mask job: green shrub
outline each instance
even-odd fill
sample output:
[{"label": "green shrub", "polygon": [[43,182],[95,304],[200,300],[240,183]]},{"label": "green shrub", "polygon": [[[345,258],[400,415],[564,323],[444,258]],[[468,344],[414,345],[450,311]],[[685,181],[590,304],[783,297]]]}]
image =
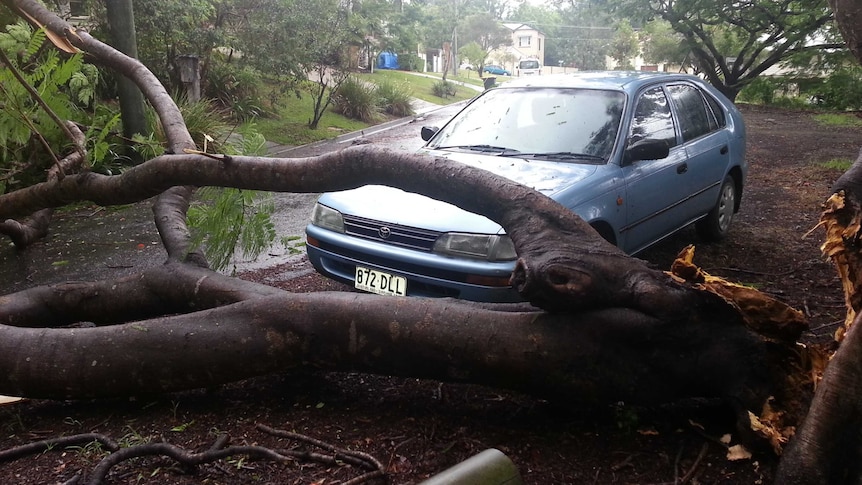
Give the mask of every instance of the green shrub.
[{"label": "green shrub", "polygon": [[377,96],[379,97],[380,107],[384,112],[398,117],[411,116],[415,114],[411,101],[412,99],[412,94],[407,84],[384,81],[377,86]]},{"label": "green shrub", "polygon": [[778,107],[788,109],[794,109],[798,110],[803,109],[812,109],[812,103],[807,98],[798,96],[778,96],[773,100],[772,105]]},{"label": "green shrub", "polygon": [[768,105],[772,104],[775,99],[776,91],[780,91],[782,82],[776,78],[765,76],[759,76],[743,88],[737,96],[737,100],[743,102]]},{"label": "green shrub", "polygon": [[332,98],[332,102],[333,110],[337,113],[350,118],[370,123],[379,119],[379,108],[380,104],[376,86],[365,83],[351,76],[345,82],[341,84]]},{"label": "green shrub", "polygon": [[447,98],[456,95],[456,85],[448,81],[440,80],[433,85],[432,90],[433,94],[441,98]]},{"label": "green shrub", "polygon": [[233,118],[244,121],[251,120],[265,114],[260,94],[262,89],[261,74],[251,67],[241,67],[237,65],[214,60],[210,65],[207,74],[207,81],[204,88],[204,97],[217,100],[220,105],[231,112]]},{"label": "green shrub", "polygon": [[849,67],[837,70],[832,73],[817,87],[812,95],[818,105],[824,108],[839,110],[858,109],[862,108],[862,68],[857,67]]},{"label": "green shrub", "polygon": [[399,55],[399,65],[401,70],[410,71],[419,71],[423,70],[424,66],[424,60],[420,57],[414,54],[406,54],[404,55]]}]

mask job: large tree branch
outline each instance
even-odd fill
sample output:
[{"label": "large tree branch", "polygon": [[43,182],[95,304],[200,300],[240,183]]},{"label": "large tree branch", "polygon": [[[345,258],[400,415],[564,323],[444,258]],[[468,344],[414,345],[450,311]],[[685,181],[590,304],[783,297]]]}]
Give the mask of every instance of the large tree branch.
[{"label": "large tree branch", "polygon": [[194,266],[175,263],[170,263],[132,276],[107,281],[68,283],[36,287],[13,294],[0,296],[0,324],[22,327],[58,327],[84,322],[90,322],[96,325],[109,325],[179,313],[187,313],[252,299],[282,294],[282,290],[230,277]]},{"label": "large tree branch", "polygon": [[[557,311],[614,306],[629,307],[653,316],[672,318],[691,311],[683,302],[690,297],[689,291],[660,272],[649,269],[642,261],[632,259],[603,239],[575,214],[538,192],[503,177],[448,160],[398,153],[374,147],[361,146],[322,156],[300,159],[276,159],[256,157],[224,157],[220,160],[195,154],[161,156],[129,170],[118,176],[106,176],[90,173],[67,177],[63,180],[43,183],[0,197],[0,218],[80,200],[91,200],[104,205],[123,204],[145,199],[174,185],[193,184],[288,192],[316,192],[347,189],[369,184],[388,185],[449,202],[472,212],[480,213],[501,224],[512,238],[519,252],[519,261],[513,279],[514,286],[529,300],[542,308]],[[719,308],[723,302],[716,299],[712,304]]]},{"label": "large tree branch", "polygon": [[[746,409],[758,409],[767,396],[782,393],[784,350],[725,320],[662,322],[623,308],[577,314],[560,314],[477,311],[469,305],[421,298],[392,298],[350,293],[317,293],[268,296],[189,314],[135,322],[116,327],[77,329],[30,329],[0,325],[0,393],[52,398],[117,396],[211,386],[259,374],[277,372],[306,365],[333,370],[348,370],[479,383],[577,402],[625,402],[658,403],[691,397],[724,398]],[[454,344],[451,335],[461,336]]]}]

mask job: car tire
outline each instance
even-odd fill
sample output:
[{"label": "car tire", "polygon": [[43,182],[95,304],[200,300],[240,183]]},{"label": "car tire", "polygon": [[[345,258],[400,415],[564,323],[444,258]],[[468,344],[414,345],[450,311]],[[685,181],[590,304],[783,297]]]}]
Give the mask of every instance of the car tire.
[{"label": "car tire", "polygon": [[698,235],[703,239],[709,241],[718,241],[724,238],[729,231],[732,219],[735,212],[737,197],[737,192],[736,185],[732,177],[728,175],[725,178],[721,186],[719,196],[716,204],[706,217],[698,221],[695,225]]}]

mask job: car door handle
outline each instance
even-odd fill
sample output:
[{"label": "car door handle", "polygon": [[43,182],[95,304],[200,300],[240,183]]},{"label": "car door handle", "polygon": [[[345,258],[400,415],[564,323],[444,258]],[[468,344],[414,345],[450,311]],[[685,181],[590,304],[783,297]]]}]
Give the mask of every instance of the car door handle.
[{"label": "car door handle", "polygon": [[729,150],[727,145],[723,145],[720,150],[720,154],[725,155],[727,154]]},{"label": "car door handle", "polygon": [[679,165],[676,170],[678,174],[682,174],[686,172],[687,172],[688,167],[687,163],[682,163],[684,164]]}]

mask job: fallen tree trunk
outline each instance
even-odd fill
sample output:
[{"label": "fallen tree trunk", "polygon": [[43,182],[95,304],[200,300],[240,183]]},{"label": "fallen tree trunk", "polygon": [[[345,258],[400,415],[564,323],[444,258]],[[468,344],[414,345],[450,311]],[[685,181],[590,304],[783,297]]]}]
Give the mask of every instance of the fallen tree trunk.
[{"label": "fallen tree trunk", "polygon": [[[477,310],[473,305],[454,300],[382,297],[355,293],[295,294],[275,291],[240,302],[182,314],[94,328],[29,328],[9,326],[13,322],[32,327],[40,312],[7,312],[17,295],[3,296],[0,349],[0,390],[5,393],[58,399],[124,396],[212,386],[253,376],[303,367],[374,373],[476,383],[521,391],[565,402],[604,403],[620,401],[649,404],[694,397],[730,400],[741,409],[756,409],[770,396],[783,391],[785,362],[797,358],[787,348],[761,338],[741,325],[731,311],[712,312],[720,318],[661,321],[630,309],[614,308],[576,314]],[[179,305],[192,290],[205,294],[218,291],[220,276],[198,277],[203,270],[196,269],[186,276],[183,268],[167,266],[148,271],[147,282],[175,296],[158,298],[166,310],[180,311]],[[117,289],[100,297],[128,304],[140,296],[123,297],[126,285],[109,284]],[[99,321],[100,307],[94,306],[87,311],[79,309],[76,318]],[[62,284],[52,288],[60,302],[68,299]],[[49,307],[43,300],[33,301],[34,308]],[[156,302],[148,298],[143,307],[151,309]]]}]

